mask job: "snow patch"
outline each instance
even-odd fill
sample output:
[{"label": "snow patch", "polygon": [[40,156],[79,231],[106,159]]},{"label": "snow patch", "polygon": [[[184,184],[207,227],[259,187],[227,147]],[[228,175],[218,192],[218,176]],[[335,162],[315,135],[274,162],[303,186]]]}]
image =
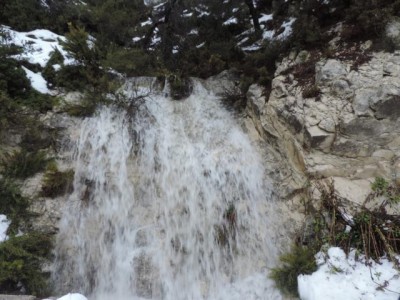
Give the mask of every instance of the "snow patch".
[{"label": "snow patch", "polygon": [[198,49],[203,47],[205,44],[205,42],[202,43],[198,45],[196,45],[196,49],[197,47]]},{"label": "snow patch", "polygon": [[[64,59],[64,64],[75,64],[74,60],[68,57],[67,53],[61,46],[59,41],[65,41],[66,39],[64,36],[58,35],[48,30],[43,29],[39,29],[28,32],[20,32],[12,30],[9,26],[2,26],[3,30],[9,33],[11,39],[10,43],[14,44],[23,48],[23,53],[15,56],[16,59],[21,60],[26,60],[33,64],[39,64],[43,67],[45,67],[50,58],[52,53],[56,48],[63,55]],[[3,43],[6,41],[0,41]]]},{"label": "snow patch", "polygon": [[134,43],[138,42],[144,38],[142,37],[133,37],[132,40]]},{"label": "snow patch", "polygon": [[347,257],[343,250],[337,247],[333,247],[328,250],[327,254],[321,252],[316,255],[316,261],[319,266],[318,270],[310,275],[300,275],[298,278],[299,293],[302,300],[334,300],[338,299],[355,300],[361,299],[366,300],[372,299],[379,300],[398,300],[400,289],[400,273],[395,269],[395,265],[385,258],[381,258],[380,264],[373,261],[368,261],[363,257],[356,259],[356,250],[351,251]]},{"label": "snow patch", "polygon": [[260,24],[262,22],[266,22],[273,19],[273,14],[268,14],[270,15],[265,14],[261,14],[261,17],[259,19]]},{"label": "snow patch", "polygon": [[233,24],[237,24],[238,23],[238,19],[236,17],[232,17],[230,18],[223,23],[224,27],[225,26]]},{"label": "snow patch", "polygon": [[7,233],[6,235],[9,226],[11,222],[12,221],[9,221],[5,215],[1,215],[0,213],[0,243],[6,241],[8,238]]},{"label": "snow patch", "polygon": [[47,87],[47,81],[45,80],[40,72],[36,73],[33,72],[26,68],[27,67],[22,66],[22,67],[31,83],[32,88],[43,94],[52,94],[50,90]]},{"label": "snow patch", "polygon": [[143,22],[141,22],[140,26],[141,24],[141,28],[142,27],[149,25],[153,24],[152,23],[152,20],[149,18],[147,21]]},{"label": "snow patch", "polygon": [[[86,297],[78,293],[70,293],[66,295],[65,295],[60,298],[56,299],[59,300],[89,300]],[[43,299],[46,300],[52,300],[50,299]]]}]

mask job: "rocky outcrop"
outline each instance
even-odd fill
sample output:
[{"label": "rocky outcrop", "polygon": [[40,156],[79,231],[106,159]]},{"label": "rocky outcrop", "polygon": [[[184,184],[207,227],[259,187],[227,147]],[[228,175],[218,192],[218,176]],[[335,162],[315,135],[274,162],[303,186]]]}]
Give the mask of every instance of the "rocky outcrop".
[{"label": "rocky outcrop", "polygon": [[[300,61],[304,61],[304,53],[284,59],[278,68],[272,83],[272,91],[268,99],[262,96],[261,88],[255,85],[250,88],[248,95],[248,114],[255,123],[258,130],[268,143],[274,146],[284,167],[279,171],[282,184],[280,190],[281,196],[289,198],[301,191],[315,179],[326,178],[332,180],[338,193],[347,199],[359,203],[370,192],[370,183],[375,177],[379,176],[400,181],[400,52],[393,53],[374,53],[369,61],[359,66],[355,66],[355,62],[350,60],[322,59],[316,63],[310,59],[302,64],[315,64],[315,75],[308,85],[292,71],[295,65]],[[311,85],[317,92],[315,96],[307,98],[308,93],[303,92]]]}]

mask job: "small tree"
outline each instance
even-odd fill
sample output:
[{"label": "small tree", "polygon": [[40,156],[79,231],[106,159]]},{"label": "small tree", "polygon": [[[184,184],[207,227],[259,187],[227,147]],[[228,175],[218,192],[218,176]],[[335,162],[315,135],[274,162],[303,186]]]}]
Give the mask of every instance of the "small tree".
[{"label": "small tree", "polygon": [[96,45],[89,40],[89,35],[84,28],[69,23],[69,33],[66,34],[66,41],[62,41],[61,44],[66,51],[68,52],[69,56],[76,60],[80,64],[86,67],[99,67],[99,54]]}]

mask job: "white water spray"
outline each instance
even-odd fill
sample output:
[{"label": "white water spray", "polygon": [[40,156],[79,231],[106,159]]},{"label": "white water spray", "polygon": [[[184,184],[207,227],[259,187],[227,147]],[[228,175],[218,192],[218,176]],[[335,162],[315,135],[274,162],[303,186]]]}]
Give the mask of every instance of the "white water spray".
[{"label": "white water spray", "polygon": [[54,280],[58,290],[81,292],[96,300],[158,299],[173,300],[204,299],[280,299],[279,293],[272,287],[267,275],[268,268],[274,263],[277,253],[274,235],[275,222],[271,196],[271,186],[265,178],[262,161],[247,137],[213,94],[205,90],[199,82],[195,82],[193,94],[186,100],[177,102],[159,95],[152,95],[133,117],[121,109],[103,107],[97,115],[84,121],[77,149],[74,191],[70,198],[70,206],[63,216],[57,241]]}]

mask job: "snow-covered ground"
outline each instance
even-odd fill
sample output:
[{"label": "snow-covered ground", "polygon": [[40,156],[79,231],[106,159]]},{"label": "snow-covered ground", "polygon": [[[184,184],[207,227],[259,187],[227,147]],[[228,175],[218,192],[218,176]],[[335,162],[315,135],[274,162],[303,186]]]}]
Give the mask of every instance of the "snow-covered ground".
[{"label": "snow-covered ground", "polygon": [[8,239],[7,232],[9,226],[11,222],[9,221],[5,215],[1,215],[0,213],[0,243]]},{"label": "snow-covered ground", "polygon": [[336,300],[340,299],[353,300],[396,300],[400,299],[400,271],[396,269],[393,263],[384,258],[378,263],[371,261],[366,261],[365,257],[356,258],[356,251],[351,251],[347,258],[343,250],[337,247],[333,247],[328,250],[326,254],[321,252],[317,254],[316,260],[319,267],[317,271],[310,275],[300,275],[298,279],[299,293],[302,300]]},{"label": "snow-covered ground", "polygon": [[[9,34],[10,38],[9,40],[0,40],[0,43],[6,43],[13,44],[22,48],[22,53],[14,56],[15,59],[20,60],[25,60],[32,64],[38,64],[42,67],[46,66],[53,52],[57,50],[61,53],[64,59],[64,65],[74,64],[75,62],[61,46],[60,41],[65,41],[65,37],[44,29],[39,29],[28,32],[20,32],[12,30],[10,27],[4,26],[0,26],[3,30]],[[25,67],[23,68],[31,82],[32,87],[41,93],[52,94],[52,91],[48,89],[46,80],[45,80],[40,72],[36,73]],[[55,70],[60,65],[54,65]]]},{"label": "snow-covered ground", "polygon": [[38,29],[28,32],[20,32],[12,30],[11,28],[6,26],[2,26],[5,32],[9,33],[11,40],[9,41],[1,41],[3,42],[7,42],[23,48],[23,52],[15,57],[17,59],[26,60],[33,64],[40,64],[40,66],[45,67],[50,58],[52,52],[56,49],[63,55],[64,59],[64,64],[72,64],[74,63],[73,59],[69,58],[66,51],[62,47],[60,44],[60,41],[65,41],[65,37],[54,33],[48,30],[42,29]]}]

